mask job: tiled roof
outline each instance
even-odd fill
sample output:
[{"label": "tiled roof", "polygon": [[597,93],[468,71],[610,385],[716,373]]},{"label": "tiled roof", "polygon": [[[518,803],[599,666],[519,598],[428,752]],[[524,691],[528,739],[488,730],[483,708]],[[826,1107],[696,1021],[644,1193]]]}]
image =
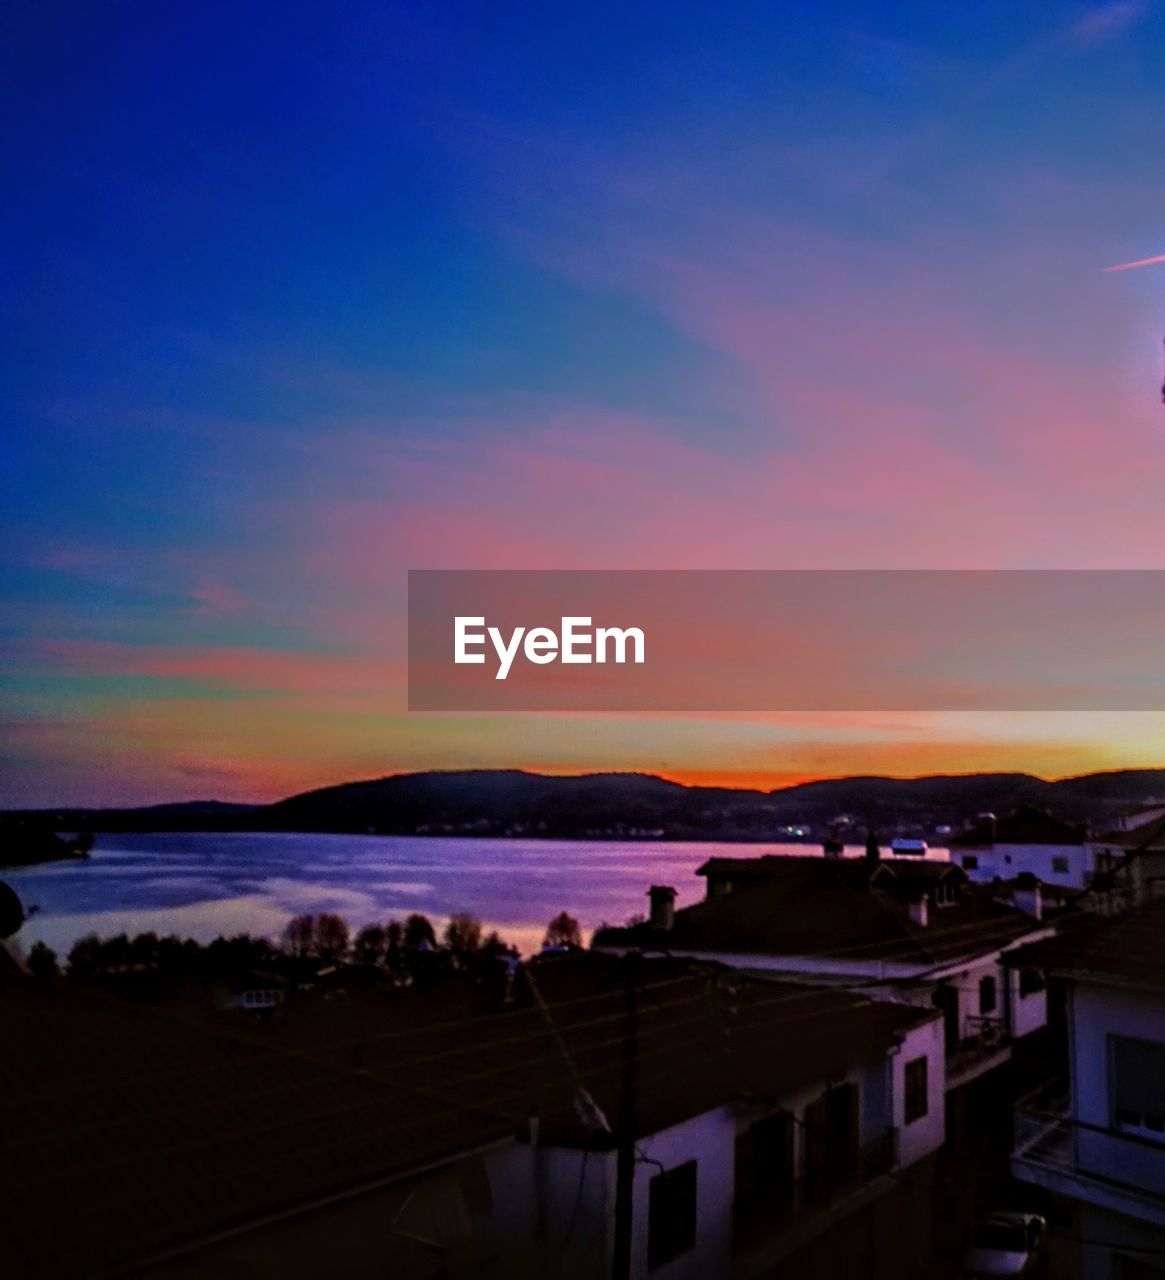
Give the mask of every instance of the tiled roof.
[{"label": "tiled roof", "polygon": [[[625,962],[581,952],[532,965],[543,1006],[520,978],[514,1005],[443,998],[441,990],[370,994],[348,1005],[325,1001],[259,1025],[232,1014],[203,1020],[129,1003],[63,980],[0,979],[0,1011],[5,1033],[0,1052],[0,1199],[7,1210],[2,1259],[10,1273],[34,1280],[98,1276],[281,1212],[522,1135],[535,1114],[547,1140],[610,1147],[612,1136],[585,1126],[577,1108],[581,1087],[615,1124],[627,1013]],[[709,967],[663,961],[642,961],[636,977],[640,1097],[637,1132],[651,1133],[747,1093],[769,1096],[808,1084],[883,1052],[905,1029],[937,1014],[830,991],[753,981]]]},{"label": "tiled roof", "polygon": [[[643,1134],[655,1132],[744,1095],[772,1099],[835,1077],[854,1065],[879,1059],[907,1029],[937,1017],[936,1011],[872,1000],[840,990],[754,979],[714,965],[695,972],[681,960],[644,960],[636,997],[639,1053],[637,1129]],[[617,1117],[622,1043],[617,1034],[625,1027],[624,960],[592,954],[533,967],[578,1074],[613,1123]],[[547,1132],[570,1142],[586,1139],[573,1112],[546,1113]],[[608,991],[604,1022],[593,1006],[571,1003],[581,991],[592,990],[597,979]]]},{"label": "tiled roof", "polygon": [[[966,879],[962,869],[945,863],[878,864],[873,870],[863,859],[833,859],[809,857],[741,859],[746,876],[740,877],[727,859],[716,859],[699,869],[731,881],[735,888],[676,912],[672,929],[656,932],[648,923],[599,931],[595,944],[613,947],[654,947],[717,954],[759,954],[799,958],[807,956],[853,959],[856,968],[875,961],[928,968],[995,950],[1032,930],[1035,922],[1013,908],[994,901],[988,891],[961,884]],[[926,926],[912,921],[909,901],[937,880],[952,880],[961,887],[954,903],[930,906]]]},{"label": "tiled roof", "polygon": [[75,987],[71,982],[23,978],[0,984],[0,1018],[5,1030],[0,1052],[0,1191],[5,1207],[4,1257],[11,1274],[29,1277],[98,1277],[128,1261],[161,1253],[210,1233],[509,1135],[513,1124],[497,1115],[473,1114],[437,1094],[418,1105],[418,1096],[381,1079],[265,1043],[259,1027],[228,1033]]},{"label": "tiled roof", "polygon": [[996,844],[1030,844],[1075,846],[1084,844],[1085,834],[1081,829],[1054,817],[1042,810],[1026,807],[998,819],[980,822],[970,829],[955,836],[948,843],[950,848],[988,848]]},{"label": "tiled roof", "polygon": [[1079,979],[1088,978],[1165,993],[1165,901],[1154,902],[1114,918],[1082,913],[1078,919],[1062,928],[1056,936],[1019,948],[1007,955],[1009,963],[1040,968]]}]

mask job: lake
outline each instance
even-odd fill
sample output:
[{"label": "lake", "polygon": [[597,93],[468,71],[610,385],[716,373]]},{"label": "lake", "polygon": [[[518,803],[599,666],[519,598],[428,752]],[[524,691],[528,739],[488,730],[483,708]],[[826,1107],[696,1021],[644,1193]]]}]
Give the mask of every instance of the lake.
[{"label": "lake", "polygon": [[451,912],[470,911],[525,952],[538,949],[548,920],[565,908],[589,931],[604,922],[619,923],[647,909],[646,890],[653,882],[674,885],[681,907],[703,897],[703,883],[694,870],[709,857],[821,853],[820,845],[526,840],[272,833],[99,834],[90,860],[53,863],[0,873],[28,907],[39,908],[16,939],[26,947],[41,939],[64,956],[76,939],[91,931],[103,936],[152,930],[207,941],[219,934],[246,932],[276,937],[293,915],[326,911],[340,913],[353,928],[421,911],[441,926]]}]

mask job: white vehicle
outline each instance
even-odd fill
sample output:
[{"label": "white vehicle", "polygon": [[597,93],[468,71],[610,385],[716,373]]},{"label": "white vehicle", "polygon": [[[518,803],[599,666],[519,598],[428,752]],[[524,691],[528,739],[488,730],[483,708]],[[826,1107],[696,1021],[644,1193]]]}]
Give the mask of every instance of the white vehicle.
[{"label": "white vehicle", "polygon": [[986,1220],[974,1245],[964,1257],[963,1268],[965,1276],[979,1278],[1029,1276],[1036,1272],[1046,1231],[1046,1220],[1038,1215],[1014,1212],[995,1212]]}]

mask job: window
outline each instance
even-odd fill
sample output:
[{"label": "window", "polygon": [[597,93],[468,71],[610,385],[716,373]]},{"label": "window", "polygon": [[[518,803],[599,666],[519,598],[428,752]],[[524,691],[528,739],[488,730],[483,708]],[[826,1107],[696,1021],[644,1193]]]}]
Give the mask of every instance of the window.
[{"label": "window", "polygon": [[1033,968],[1021,968],[1019,972],[1019,993],[1022,998],[1041,992],[1045,989],[1045,982],[1041,971]]},{"label": "window", "polygon": [[980,1014],[985,1016],[994,1012],[997,1005],[997,986],[995,977],[988,975],[980,979],[979,986],[979,1008]]},{"label": "window", "polygon": [[736,1147],[736,1176],[735,1193],[738,1201],[747,1202],[779,1198],[791,1192],[794,1178],[794,1120],[789,1113],[781,1112],[756,1122],[738,1136]]},{"label": "window", "polygon": [[735,1145],[734,1181],[734,1248],[741,1249],[751,1248],[774,1222],[779,1222],[792,1206],[795,1189],[795,1120],[790,1113],[780,1112],[760,1120],[738,1133]]},{"label": "window", "polygon": [[979,860],[977,855],[968,854],[962,857],[962,866],[967,870],[972,871],[979,869]]},{"label": "window", "polygon": [[928,1110],[928,1076],[926,1055],[907,1061],[905,1068],[905,1096],[904,1123],[909,1124],[925,1116]]},{"label": "window", "polygon": [[1117,1127],[1133,1130],[1141,1135],[1165,1141],[1165,1043],[1110,1035],[1110,1073],[1113,1120]]},{"label": "window", "polygon": [[833,1087],[805,1109],[805,1157],[806,1191],[811,1204],[829,1199],[833,1192],[851,1182],[858,1169],[860,1094],[857,1084],[849,1083]]},{"label": "window", "polygon": [[1052,858],[1052,871],[1056,874],[1068,874],[1069,870],[1069,858],[1065,855],[1054,855]]},{"label": "window", "polygon": [[655,1269],[694,1247],[696,1238],[697,1165],[694,1160],[652,1177],[649,1193],[648,1269]]}]

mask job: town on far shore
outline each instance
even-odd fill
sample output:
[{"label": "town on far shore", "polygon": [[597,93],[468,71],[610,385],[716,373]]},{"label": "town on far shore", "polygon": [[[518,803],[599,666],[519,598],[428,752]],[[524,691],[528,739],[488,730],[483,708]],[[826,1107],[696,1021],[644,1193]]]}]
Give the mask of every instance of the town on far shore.
[{"label": "town on far shore", "polygon": [[[336,912],[297,915],[277,940],[229,930],[208,945],[173,936],[81,937],[65,955],[19,941],[30,904],[0,883],[0,999],[7,1052],[0,1056],[6,1266],[23,1277],[455,1277],[702,1280],[1036,1275],[1071,1280],[1147,1280],[1165,1270],[1165,803],[1109,805],[1103,827],[1034,803],[968,814],[941,833],[947,856],[932,857],[913,820],[875,822],[844,809],[796,850],[709,856],[695,871],[700,886],[645,882],[623,918],[585,935],[568,903],[548,922],[541,951],[524,956],[467,909],[439,928],[421,913],[354,929]],[[50,856],[86,856],[93,840],[19,816]]]}]

